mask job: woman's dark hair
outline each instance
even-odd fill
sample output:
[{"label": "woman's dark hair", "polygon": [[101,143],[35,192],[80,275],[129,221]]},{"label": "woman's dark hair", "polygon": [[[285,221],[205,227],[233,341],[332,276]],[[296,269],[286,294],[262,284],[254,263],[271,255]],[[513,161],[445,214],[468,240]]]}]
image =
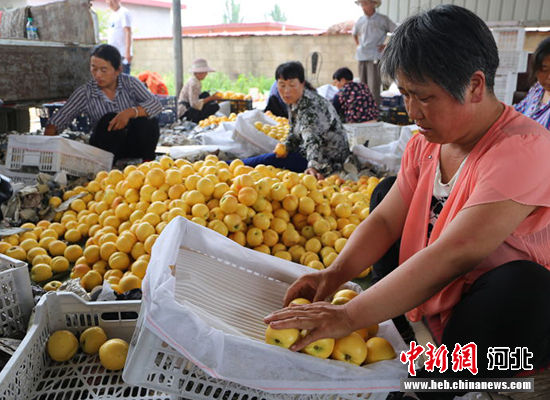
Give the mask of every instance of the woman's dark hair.
[{"label": "woman's dark hair", "polygon": [[115,70],[118,70],[121,64],[121,56],[117,48],[113,46],[106,44],[99,44],[92,49],[91,55],[102,59],[111,63],[111,64]]},{"label": "woman's dark hair", "polygon": [[344,79],[347,81],[352,81],[353,79],[353,73],[350,69],[346,67],[342,67],[335,71],[332,77],[335,80],[341,81],[339,80]]},{"label": "woman's dark hair", "polygon": [[493,90],[495,73],[499,63],[498,50],[493,35],[482,19],[467,9],[453,5],[439,5],[432,9],[410,17],[398,26],[384,51],[381,62],[382,73],[394,80],[399,71],[414,81],[423,82],[430,80],[443,88],[452,96],[460,102],[464,101],[464,93],[474,72],[480,70],[485,74],[486,87],[491,94]]},{"label": "woman's dark hair", "polygon": [[275,75],[275,80],[281,79],[285,80],[294,79],[298,79],[301,83],[305,83],[305,87],[311,90],[315,90],[309,82],[305,80],[305,71],[303,66],[301,62],[297,61],[291,61],[279,65],[276,70]]},{"label": "woman's dark hair", "polygon": [[543,60],[550,54],[550,36],[540,42],[533,54],[532,61],[532,65],[530,71],[529,78],[531,85],[537,80],[536,75],[541,69]]}]

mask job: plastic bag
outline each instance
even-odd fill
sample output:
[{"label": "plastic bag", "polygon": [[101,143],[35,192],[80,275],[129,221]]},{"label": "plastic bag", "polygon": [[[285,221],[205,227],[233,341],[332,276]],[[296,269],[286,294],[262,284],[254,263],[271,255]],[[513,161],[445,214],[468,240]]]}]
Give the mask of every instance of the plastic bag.
[{"label": "plastic bag", "polygon": [[352,148],[352,153],[356,155],[359,161],[364,165],[372,167],[379,173],[384,174],[397,174],[400,168],[401,160],[404,151],[407,144],[414,132],[418,129],[416,125],[402,126],[400,130],[399,138],[389,143],[371,147],[367,147],[360,145],[354,145]]},{"label": "plastic bag", "polygon": [[[155,243],[147,273],[142,285],[143,293],[140,330],[147,329],[174,348],[210,376],[269,392],[286,393],[331,394],[385,392],[399,389],[400,379],[406,377],[406,367],[397,359],[380,362],[361,367],[338,361],[321,359],[263,343],[264,325],[261,318],[281,306],[283,296],[288,286],[299,276],[312,270],[306,267],[240,246],[228,238],[179,216],[168,224]],[[381,324],[379,334],[389,340],[398,354],[408,349],[390,320]],[[130,365],[126,365],[125,374],[129,374],[133,367],[147,368],[147,355],[139,359],[140,349],[131,347],[129,354]],[[348,283],[345,287],[358,288],[356,284]]]},{"label": "plastic bag", "polygon": [[261,122],[262,124],[277,125],[275,121],[267,116],[261,110],[253,109],[239,114],[236,121],[233,137],[234,140],[240,143],[254,155],[273,152],[275,147],[279,142],[261,132],[254,126],[255,122]]}]

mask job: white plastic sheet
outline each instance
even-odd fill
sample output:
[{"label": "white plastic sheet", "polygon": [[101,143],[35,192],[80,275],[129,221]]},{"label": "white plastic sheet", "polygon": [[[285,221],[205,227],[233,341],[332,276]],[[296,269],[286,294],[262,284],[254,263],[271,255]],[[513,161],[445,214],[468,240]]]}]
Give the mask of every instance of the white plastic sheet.
[{"label": "white plastic sheet", "polygon": [[[208,288],[193,280],[197,270],[202,273],[201,263],[218,263],[220,269],[234,268],[237,280],[218,277],[222,284],[213,277],[211,281],[218,284],[215,292],[219,301],[219,308],[243,307],[250,303],[276,310],[281,305],[278,299],[275,305],[268,299],[281,295],[297,277],[311,269],[243,247],[215,232],[179,217],[170,222],[156,241],[143,285],[143,301],[144,325],[156,335],[213,377],[229,381],[270,392],[287,393],[328,394],[386,392],[399,389],[400,379],[406,377],[406,367],[397,359],[380,362],[361,367],[338,361],[321,359],[266,344],[243,333],[239,327],[214,316],[217,310],[207,311],[207,306],[211,301]],[[381,323],[379,334],[390,341],[398,353],[407,349],[392,322]],[[249,280],[261,278],[264,285],[270,285],[271,289],[262,296],[247,296],[246,286]],[[194,282],[185,289],[204,301],[205,307],[183,300],[189,293],[181,292],[182,283]],[[232,294],[241,289],[242,297],[235,299]],[[244,273],[253,273],[248,279],[241,279]],[[187,252],[196,256],[187,258],[181,255]]]},{"label": "white plastic sheet", "polygon": [[242,144],[244,148],[245,148],[256,155],[264,153],[273,152],[278,141],[257,130],[254,124],[258,122],[275,126],[277,123],[258,109],[254,109],[242,113],[237,116],[233,138],[236,141]]}]

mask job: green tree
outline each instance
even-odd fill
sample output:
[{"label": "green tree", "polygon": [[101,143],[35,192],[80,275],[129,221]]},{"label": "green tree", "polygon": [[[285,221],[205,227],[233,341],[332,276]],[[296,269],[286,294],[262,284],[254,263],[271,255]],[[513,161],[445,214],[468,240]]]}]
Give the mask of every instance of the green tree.
[{"label": "green tree", "polygon": [[276,22],[283,22],[283,23],[287,21],[287,19],[285,15],[282,11],[278,4],[275,4],[273,9],[268,15]]},{"label": "green tree", "polygon": [[226,0],[225,6],[225,10],[223,18],[225,24],[232,23],[242,23],[243,19],[240,15],[240,4],[234,2],[236,1],[233,0]]}]

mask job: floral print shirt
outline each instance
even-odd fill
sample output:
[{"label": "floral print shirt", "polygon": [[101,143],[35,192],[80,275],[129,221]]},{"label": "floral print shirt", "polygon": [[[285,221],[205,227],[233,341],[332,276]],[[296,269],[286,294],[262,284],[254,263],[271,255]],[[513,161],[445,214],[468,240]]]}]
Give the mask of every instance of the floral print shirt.
[{"label": "floral print shirt", "polygon": [[550,103],[542,103],[545,90],[538,81],[531,88],[525,98],[519,103],[514,106],[517,111],[520,112],[536,121],[546,128],[550,130]]},{"label": "floral print shirt", "polygon": [[331,103],[316,92],[306,88],[301,98],[289,107],[289,116],[290,130],[285,144],[289,152],[298,152],[308,160],[308,168],[314,168],[323,175],[327,176],[343,169],[343,165],[350,154],[349,146],[344,128],[334,108]]},{"label": "floral print shirt", "polygon": [[336,94],[333,100],[333,104],[340,114],[345,123],[358,123],[374,120],[378,119],[379,111],[371,92],[366,84],[350,81]]}]

